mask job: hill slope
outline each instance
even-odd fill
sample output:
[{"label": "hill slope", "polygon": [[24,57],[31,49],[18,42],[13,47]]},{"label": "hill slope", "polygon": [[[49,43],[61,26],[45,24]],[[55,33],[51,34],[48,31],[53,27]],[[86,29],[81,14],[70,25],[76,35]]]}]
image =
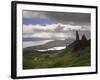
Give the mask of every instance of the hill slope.
[{"label": "hill slope", "polygon": [[79,40],[79,36],[77,31],[76,34],[77,32],[76,39],[76,40],[68,45],[69,44],[63,44],[66,45],[66,48],[62,50],[58,50],[46,51],[43,52],[34,50],[37,49],[44,49],[60,45],[60,47],[62,43],[65,43],[61,41],[55,41],[47,43],[48,44],[32,47],[24,48],[23,51],[23,69],[28,69],[43,68],[53,68],[68,67],[75,67],[86,66],[90,66],[91,64],[91,47],[90,40],[87,40],[85,36],[86,35],[83,35],[81,40]]},{"label": "hill slope", "polygon": [[90,62],[91,64],[90,59],[90,46],[85,47],[84,49],[75,51],[72,50],[67,48],[63,50],[49,51],[44,52],[34,51],[35,50],[28,52],[26,53],[28,54],[24,54],[23,57],[23,69],[28,69],[43,68],[52,68],[67,67],[72,67],[85,66],[89,66],[91,65]]}]

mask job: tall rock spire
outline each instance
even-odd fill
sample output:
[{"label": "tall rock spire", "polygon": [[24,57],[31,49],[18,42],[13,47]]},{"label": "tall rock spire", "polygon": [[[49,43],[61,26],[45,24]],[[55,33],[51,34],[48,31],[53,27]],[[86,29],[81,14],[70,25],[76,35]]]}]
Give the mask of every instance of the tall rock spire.
[{"label": "tall rock spire", "polygon": [[76,33],[76,40],[79,40],[79,35],[77,30]]}]

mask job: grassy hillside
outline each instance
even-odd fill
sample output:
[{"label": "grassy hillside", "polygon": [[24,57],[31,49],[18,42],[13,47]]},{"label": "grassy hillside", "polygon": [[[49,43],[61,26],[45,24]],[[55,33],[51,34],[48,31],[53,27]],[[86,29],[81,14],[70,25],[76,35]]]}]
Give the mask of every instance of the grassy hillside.
[{"label": "grassy hillside", "polygon": [[90,62],[91,64],[90,59],[90,46],[88,46],[83,49],[76,51],[72,51],[74,50],[68,49],[66,48],[65,50],[55,51],[49,51],[43,52],[35,51],[32,49],[24,49],[23,54],[23,69],[27,69],[42,68],[50,68],[65,67],[74,67],[78,66],[76,67],[81,66],[89,66],[91,65]]}]

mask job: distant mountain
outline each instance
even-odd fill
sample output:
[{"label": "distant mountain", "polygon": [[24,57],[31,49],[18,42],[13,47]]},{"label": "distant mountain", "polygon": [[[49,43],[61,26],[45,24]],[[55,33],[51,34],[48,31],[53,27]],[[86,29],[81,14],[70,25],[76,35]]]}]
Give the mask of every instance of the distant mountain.
[{"label": "distant mountain", "polygon": [[70,44],[75,40],[70,38],[69,39],[61,40],[57,40],[49,42],[45,44],[36,46],[30,47],[27,48],[38,49],[48,49],[54,47],[65,46]]}]

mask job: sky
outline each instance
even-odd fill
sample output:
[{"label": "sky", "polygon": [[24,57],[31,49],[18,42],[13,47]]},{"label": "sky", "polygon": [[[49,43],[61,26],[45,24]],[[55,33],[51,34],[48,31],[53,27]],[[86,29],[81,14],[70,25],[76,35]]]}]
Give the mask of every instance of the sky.
[{"label": "sky", "polygon": [[23,41],[27,41],[27,42],[31,41],[35,42],[39,41],[43,41],[44,42],[42,43],[46,43],[44,41],[48,40],[57,40],[71,38],[75,39],[76,35],[75,37],[75,32],[78,31],[80,32],[80,38],[84,33],[88,39],[89,37],[90,39],[90,29],[91,27],[90,22],[91,24],[90,20],[91,16],[89,13],[77,13],[61,12],[54,12],[48,11],[50,12],[44,11],[38,11],[24,10],[23,13],[22,17],[23,23]]}]

